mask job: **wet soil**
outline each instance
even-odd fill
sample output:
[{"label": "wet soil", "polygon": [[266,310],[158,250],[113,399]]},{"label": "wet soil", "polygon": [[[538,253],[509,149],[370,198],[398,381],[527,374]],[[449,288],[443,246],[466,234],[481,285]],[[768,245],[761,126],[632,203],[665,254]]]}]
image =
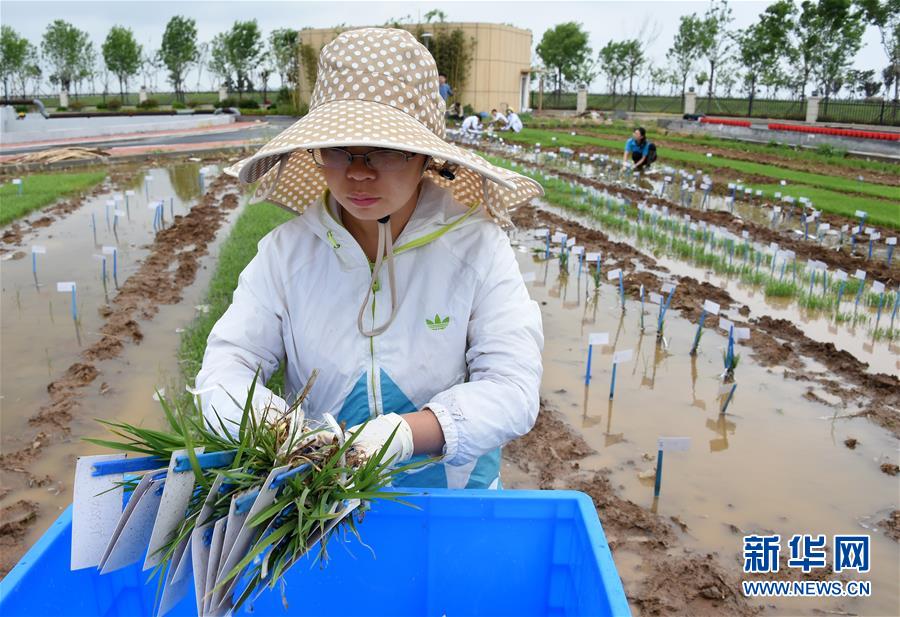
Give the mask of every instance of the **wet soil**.
[{"label": "wet soil", "polygon": [[[784,370],[784,375],[797,380],[815,383],[849,407],[860,405],[864,408],[862,414],[900,439],[900,378],[896,375],[868,372],[868,365],[847,352],[836,349],[833,343],[818,342],[810,339],[790,321],[765,316],[755,317],[735,306],[730,319],[737,325],[751,325],[755,328],[750,339],[738,343],[750,347],[756,361],[763,365]],[[606,269],[623,268],[625,293],[638,298],[640,286],[657,290],[666,278],[679,284],[670,306],[692,321],[699,319],[704,300],[712,300],[726,309],[735,303],[728,293],[717,286],[685,276],[664,277],[646,268],[662,272],[653,258],[622,242],[614,242],[601,232],[532,206],[523,206],[512,214],[514,225],[523,229],[546,227],[564,232],[570,237],[576,237],[587,252],[603,251]],[[829,369],[824,372],[804,371],[807,360],[812,360]],[[706,322],[708,326],[718,325],[718,318],[710,316]]]},{"label": "wet soil", "polygon": [[[39,478],[32,472],[44,449],[68,441],[71,434],[71,424],[82,416],[84,395],[89,394],[88,387],[100,381],[98,392],[105,395],[111,391],[109,384],[100,379],[99,362],[121,355],[127,346],[140,344],[143,338],[140,322],[153,319],[163,305],[174,305],[182,301],[182,291],[194,281],[202,258],[216,237],[216,232],[229,215],[239,204],[237,180],[222,174],[210,186],[206,194],[184,215],[176,215],[171,225],[157,233],[148,253],[135,272],[124,281],[109,304],[98,309],[104,323],[99,329],[99,338],[82,350],[78,359],[46,386],[48,399],[27,421],[32,434],[19,436],[18,441],[26,445],[12,451],[4,451],[0,458],[4,494],[22,487],[41,486],[41,482],[53,482],[49,477]],[[18,551],[9,550],[0,555],[0,576],[12,567],[18,557]],[[20,526],[26,529],[38,516],[36,504],[34,517],[20,517]],[[10,547],[17,544],[15,536],[1,535]]]}]

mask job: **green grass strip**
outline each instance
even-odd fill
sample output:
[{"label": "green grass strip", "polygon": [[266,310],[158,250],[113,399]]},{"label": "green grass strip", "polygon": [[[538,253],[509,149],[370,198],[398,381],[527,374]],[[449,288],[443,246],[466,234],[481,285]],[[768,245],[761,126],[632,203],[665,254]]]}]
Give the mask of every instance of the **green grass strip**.
[{"label": "green grass strip", "polygon": [[[275,227],[290,220],[296,216],[271,203],[265,202],[247,206],[236,221],[228,237],[221,246],[217,266],[209,285],[205,302],[210,307],[208,313],[200,313],[182,334],[179,355],[184,379],[192,385],[201,365],[210,331],[229,306],[240,274],[256,254],[258,242]],[[268,383],[270,388],[283,389],[283,374],[280,370]]]},{"label": "green grass strip", "polygon": [[[780,158],[833,165],[860,171],[875,171],[889,173],[900,173],[900,165],[885,161],[851,157],[847,157],[843,151],[837,148],[807,149],[779,143],[773,140],[766,144],[756,143],[696,134],[681,134],[669,133],[658,138],[667,145],[671,143],[682,143],[697,146],[708,146],[727,149],[744,153],[756,153],[776,156]],[[581,130],[622,136],[623,143],[626,138],[630,137],[636,123],[626,123],[618,121],[611,125],[603,125],[589,124],[583,121],[578,122],[528,118],[523,118],[524,123],[537,129],[548,128]],[[652,137],[654,131],[654,122],[645,125]]]},{"label": "green grass strip", "polygon": [[[900,191],[897,187],[868,183],[861,183],[856,180],[782,168],[766,164],[716,157],[708,159],[705,154],[666,149],[661,158],[690,164],[693,168],[724,167],[743,173],[783,180],[798,184],[816,186],[842,192],[858,193],[879,198],[896,200]],[[573,135],[551,131],[543,131],[535,129],[523,129],[522,133],[509,135],[509,140],[521,143],[540,143],[544,146],[563,146],[570,147],[594,145],[624,151],[624,141],[615,141],[584,135]],[[554,136],[556,141],[551,141]],[[789,193],[789,188],[784,190]]]},{"label": "green grass strip", "polygon": [[96,172],[62,173],[44,173],[22,176],[23,184],[23,195],[18,194],[18,187],[9,182],[0,186],[0,225],[5,225],[34,211],[50,204],[61,198],[71,196],[92,188],[104,180],[107,175],[105,171]]}]

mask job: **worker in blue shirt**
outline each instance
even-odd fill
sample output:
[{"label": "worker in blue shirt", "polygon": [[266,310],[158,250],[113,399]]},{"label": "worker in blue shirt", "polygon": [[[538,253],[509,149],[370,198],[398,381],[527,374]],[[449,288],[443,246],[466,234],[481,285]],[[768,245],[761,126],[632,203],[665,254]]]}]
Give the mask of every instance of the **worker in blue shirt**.
[{"label": "worker in blue shirt", "polygon": [[623,157],[623,166],[627,164],[627,160],[630,155],[634,164],[635,171],[637,171],[649,168],[652,162],[656,160],[656,147],[646,137],[646,131],[644,127],[639,127],[634,130],[632,137],[627,140]]},{"label": "worker in blue shirt", "polygon": [[441,73],[439,76],[439,94],[444,100],[446,105],[449,97],[453,95],[453,91],[451,87],[447,82],[447,78],[445,74]]}]

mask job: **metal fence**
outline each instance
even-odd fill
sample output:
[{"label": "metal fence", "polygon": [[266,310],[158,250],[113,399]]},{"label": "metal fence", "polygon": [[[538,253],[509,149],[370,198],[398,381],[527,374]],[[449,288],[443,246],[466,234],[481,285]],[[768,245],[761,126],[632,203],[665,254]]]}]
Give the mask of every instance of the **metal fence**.
[{"label": "metal fence", "polygon": [[900,126],[900,103],[893,101],[827,100],[823,99],[819,103],[818,121],[827,122],[855,123],[891,126]]},{"label": "metal fence", "polygon": [[[796,120],[803,121],[806,116],[807,101],[757,98],[701,97],[696,98],[696,114],[748,118]],[[827,100],[822,99],[819,104],[818,121],[895,126],[900,126],[900,103],[893,101]],[[592,110],[682,114],[683,102],[681,96],[664,96],[616,94],[587,94],[587,109]],[[544,92],[541,108],[555,110],[576,110],[577,94],[569,92],[558,95],[554,92]],[[531,107],[537,109],[539,96],[537,92],[531,92]]]}]

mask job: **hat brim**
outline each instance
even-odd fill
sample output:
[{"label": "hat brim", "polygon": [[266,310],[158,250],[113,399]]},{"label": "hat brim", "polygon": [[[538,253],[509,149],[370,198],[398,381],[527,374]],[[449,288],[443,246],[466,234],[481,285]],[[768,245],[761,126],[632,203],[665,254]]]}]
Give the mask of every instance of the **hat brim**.
[{"label": "hat brim", "polygon": [[[457,201],[469,206],[482,201],[490,214],[502,222],[508,222],[507,210],[544,193],[538,182],[517,173],[494,165],[475,153],[444,140],[405,111],[386,104],[363,100],[338,100],[319,106],[271,140],[256,153],[225,170],[245,183],[261,181],[256,194],[300,213],[325,191],[325,179],[306,150],[327,147],[347,147],[354,146],[387,148],[419,153],[432,157],[438,164],[449,163],[456,166],[454,180],[448,180],[429,170],[429,175],[439,184],[451,188]],[[278,174],[278,164],[284,157],[283,170]]]}]

